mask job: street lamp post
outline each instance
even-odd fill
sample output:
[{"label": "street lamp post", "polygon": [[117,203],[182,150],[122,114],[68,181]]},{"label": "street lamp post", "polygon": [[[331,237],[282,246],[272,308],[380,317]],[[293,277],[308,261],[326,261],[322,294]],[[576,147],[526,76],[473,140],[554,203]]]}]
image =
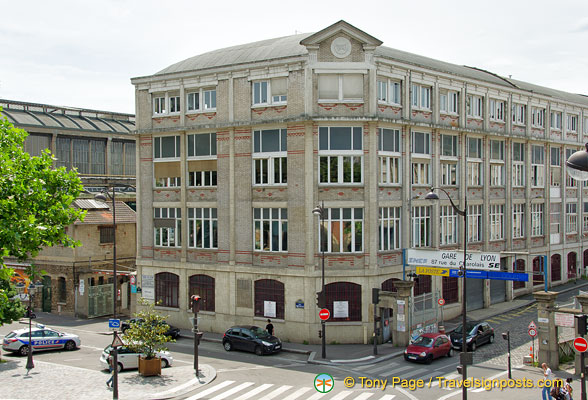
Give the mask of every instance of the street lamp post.
[{"label": "street lamp post", "polygon": [[25,287],[27,290],[29,303],[28,307],[27,312],[29,319],[29,334],[27,354],[27,362],[26,364],[27,374],[34,368],[33,353],[32,327],[33,309],[33,296],[36,290],[42,288],[43,284],[38,280],[35,284],[33,281],[34,276],[30,276],[30,282],[27,287],[23,284],[16,285],[18,290],[24,292]]},{"label": "street lamp post", "polygon": [[[315,207],[312,211],[312,213],[320,217],[319,238],[321,250],[322,262],[322,278],[321,293],[319,297],[319,302],[324,304],[317,304],[322,308],[326,307],[325,300],[326,302],[325,283],[325,244],[323,240],[324,221],[325,215],[324,200],[319,206]],[[321,329],[322,333],[321,337],[322,341],[322,358],[325,359],[326,357],[326,329],[325,320],[321,320]]]},{"label": "street lamp post", "polygon": [[510,340],[510,331],[505,332],[507,333],[502,333],[502,336],[504,340],[507,340],[508,356],[508,374],[509,380],[512,379],[511,363],[511,359]]},{"label": "street lamp post", "polygon": [[[466,313],[467,309],[466,304],[467,268],[466,262],[467,258],[467,243],[468,239],[467,224],[467,191],[464,197],[464,207],[462,211],[456,206],[448,192],[442,188],[431,188],[431,191],[424,198],[428,200],[439,200],[439,196],[433,191],[437,189],[445,193],[450,202],[452,207],[458,215],[463,216],[464,222],[464,238],[463,263],[460,267],[460,274],[463,279],[462,283],[463,288],[462,293],[462,349],[460,357],[460,360],[462,372],[462,380],[464,383],[467,379],[467,365],[471,363],[471,355],[467,351]],[[464,384],[462,388],[462,399],[467,400],[467,385]]]}]

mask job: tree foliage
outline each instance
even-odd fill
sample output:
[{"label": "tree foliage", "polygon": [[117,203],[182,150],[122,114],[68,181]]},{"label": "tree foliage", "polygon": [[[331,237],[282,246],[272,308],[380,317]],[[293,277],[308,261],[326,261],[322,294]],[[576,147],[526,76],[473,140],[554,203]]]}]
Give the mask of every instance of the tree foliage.
[{"label": "tree foliage", "polygon": [[10,294],[15,290],[9,282],[13,272],[10,268],[5,268],[3,260],[7,257],[25,260],[35,257],[42,248],[57,245],[72,247],[79,244],[67,235],[66,227],[78,219],[83,219],[85,212],[70,206],[84,188],[75,170],[68,171],[64,168],[53,169],[54,159],[49,150],[45,150],[39,157],[33,157],[24,151],[24,142],[28,134],[24,130],[16,128],[0,114],[0,325],[13,322],[15,316]]},{"label": "tree foliage", "polygon": [[170,326],[165,323],[165,317],[158,313],[155,309],[155,304],[140,297],[138,304],[144,307],[141,311],[134,313],[134,317],[140,321],[134,322],[130,324],[130,328],[125,331],[125,342],[128,348],[136,352],[144,354],[146,359],[151,359],[157,357],[157,352],[169,350],[165,344],[176,341],[165,335]]}]

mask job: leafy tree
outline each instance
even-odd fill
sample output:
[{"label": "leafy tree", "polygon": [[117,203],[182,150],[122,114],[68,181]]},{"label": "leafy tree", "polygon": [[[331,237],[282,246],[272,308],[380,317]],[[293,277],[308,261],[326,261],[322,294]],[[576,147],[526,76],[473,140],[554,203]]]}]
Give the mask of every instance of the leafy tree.
[{"label": "leafy tree", "polygon": [[146,359],[152,359],[156,357],[158,352],[168,350],[166,344],[170,342],[175,342],[175,340],[165,335],[170,326],[165,323],[165,317],[158,313],[155,309],[155,304],[140,297],[138,304],[144,307],[141,311],[134,313],[134,317],[138,320],[130,324],[130,328],[125,331],[125,342],[127,347],[136,352],[144,354]]},{"label": "leafy tree", "polygon": [[16,128],[0,114],[0,326],[9,323],[23,315],[24,309],[18,300],[10,300],[16,293],[10,281],[14,270],[5,267],[3,259],[8,256],[23,261],[35,257],[43,248],[58,245],[72,247],[80,245],[67,235],[66,227],[78,219],[82,220],[86,212],[71,207],[72,203],[83,189],[80,179],[77,175],[77,171],[68,171],[64,168],[53,169],[54,159],[49,150],[45,150],[39,157],[33,157],[24,151],[24,142],[27,134],[24,130]]}]

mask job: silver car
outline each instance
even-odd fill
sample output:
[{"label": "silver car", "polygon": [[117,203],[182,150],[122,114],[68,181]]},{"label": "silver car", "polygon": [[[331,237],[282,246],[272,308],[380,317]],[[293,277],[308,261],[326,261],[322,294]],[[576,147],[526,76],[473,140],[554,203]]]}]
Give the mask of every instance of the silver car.
[{"label": "silver car", "polygon": [[2,346],[3,350],[18,353],[25,357],[28,353],[29,343],[31,338],[33,351],[37,351],[57,349],[74,350],[81,345],[81,341],[78,335],[61,332],[54,329],[48,328],[41,324],[37,324],[37,326],[31,329],[30,339],[29,336],[29,328],[15,330],[6,335],[3,341]]},{"label": "silver car", "polygon": [[[118,370],[119,372],[125,369],[134,369],[138,368],[139,355],[143,355],[144,354],[137,353],[124,346],[120,346],[118,349],[117,362],[118,360]],[[173,362],[173,358],[168,351],[164,351],[160,352],[156,352],[157,356],[161,358],[161,367],[164,368],[171,366]],[[100,362],[104,369],[108,369],[108,358],[112,349],[112,348],[109,344],[103,351],[100,358]]]}]

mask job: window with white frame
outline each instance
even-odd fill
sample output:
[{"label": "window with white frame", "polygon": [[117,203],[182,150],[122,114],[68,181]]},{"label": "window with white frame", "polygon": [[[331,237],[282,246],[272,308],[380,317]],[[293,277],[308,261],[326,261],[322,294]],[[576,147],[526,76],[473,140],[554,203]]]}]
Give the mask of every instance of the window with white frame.
[{"label": "window with white frame", "polygon": [[550,205],[550,233],[553,234],[558,234],[561,232],[560,228],[561,204],[561,203],[552,202]]},{"label": "window with white frame", "polygon": [[414,82],[411,86],[411,104],[413,108],[418,109],[431,110],[431,86],[424,85],[420,84],[414,84]]},{"label": "window with white frame", "polygon": [[512,145],[513,150],[512,159],[513,164],[512,167],[512,187],[520,187],[524,186],[525,182],[525,144],[523,143],[514,142]]},{"label": "window with white frame", "polygon": [[588,202],[584,202],[583,205],[583,232],[588,232]]},{"label": "window with white frame", "polygon": [[577,202],[566,202],[566,234],[574,234],[578,232],[577,221]]},{"label": "window with white frame", "polygon": [[504,186],[505,180],[504,178],[505,174],[504,161],[505,163],[505,145],[504,141],[496,140],[490,140],[490,186]]},{"label": "window with white frame", "polygon": [[526,123],[526,105],[522,104],[514,103],[512,105],[512,122],[516,125],[525,125]]},{"label": "window with white frame", "polygon": [[350,252],[363,252],[363,208],[328,208],[324,210],[326,214],[321,228],[323,231],[323,248],[325,252],[339,253]]},{"label": "window with white frame", "polygon": [[167,159],[169,160],[174,159],[179,160],[180,156],[180,136],[163,136],[159,137],[154,137],[153,141],[154,157],[155,160],[160,159]]},{"label": "window with white frame", "polygon": [[504,205],[500,204],[490,204],[490,240],[504,240]]},{"label": "window with white frame", "polygon": [[287,78],[283,77],[279,78],[274,78],[266,80],[256,81],[252,82],[253,88],[252,92],[253,97],[252,101],[253,105],[277,105],[286,104],[287,100]]},{"label": "window with white frame", "polygon": [[557,130],[561,130],[562,126],[562,113],[559,111],[551,111],[550,115],[551,115],[550,121],[550,125],[551,129]]},{"label": "window with white frame", "polygon": [[584,135],[588,135],[588,117],[584,117],[583,124],[583,129]]},{"label": "window with white frame", "polygon": [[483,178],[482,174],[483,170],[483,143],[481,138],[467,137],[467,180],[468,186],[481,186],[483,183]]},{"label": "window with white frame", "polygon": [[401,207],[379,207],[379,250],[384,251],[397,250],[401,248]]},{"label": "window with white frame", "polygon": [[363,181],[363,160],[362,127],[319,127],[319,184],[361,184]]},{"label": "window with white frame", "polygon": [[539,203],[534,203],[536,204],[531,204],[531,233],[532,237],[544,236],[543,219],[543,209],[544,205]]},{"label": "window with white frame", "polygon": [[423,132],[412,132],[411,138],[412,166],[412,183],[416,185],[430,185],[431,179],[430,175],[431,151],[431,134]]},{"label": "window with white frame", "polygon": [[459,114],[459,94],[457,91],[449,90],[445,90],[440,92],[440,97],[439,102],[440,112],[455,115]]},{"label": "window with white frame", "polygon": [[217,148],[216,133],[202,133],[200,134],[189,134],[187,137],[188,147],[187,151],[188,163],[188,185],[191,187],[208,187],[217,185],[217,166],[216,162],[217,156]]},{"label": "window with white frame", "polygon": [[336,102],[363,102],[363,74],[318,74],[318,90],[319,102],[325,101]]},{"label": "window with white frame", "polygon": [[156,115],[166,114],[166,99],[165,95],[160,95],[162,94],[155,95],[154,93],[153,98],[153,114]]},{"label": "window with white frame", "polygon": [[513,227],[512,238],[515,239],[519,238],[523,238],[525,233],[525,204],[512,204],[513,220],[512,218]]},{"label": "window with white frame", "polygon": [[572,132],[577,132],[578,124],[578,115],[566,114],[566,118],[567,122],[566,127],[567,131]]},{"label": "window with white frame", "polygon": [[287,184],[287,129],[276,129],[258,130],[254,131],[253,152],[253,181],[254,185],[282,185]]},{"label": "window with white frame", "polygon": [[458,161],[457,157],[458,139],[456,135],[449,135],[441,134],[441,154],[440,158],[441,178],[441,184],[445,186],[457,185],[457,171]]},{"label": "window with white frame", "polygon": [[431,222],[431,206],[417,206],[412,208],[412,222],[413,226],[412,233],[412,247],[431,247],[431,233],[432,229]]},{"label": "window with white frame", "polygon": [[395,129],[379,128],[378,147],[378,157],[380,165],[380,175],[379,184],[401,184],[401,134],[399,129]]},{"label": "window with white frame", "polygon": [[283,252],[287,251],[287,243],[288,221],[287,208],[253,208],[254,232],[254,251]]},{"label": "window with white frame", "polygon": [[532,126],[539,128],[544,128],[545,126],[545,109],[543,108],[536,107],[532,107]]},{"label": "window with white frame", "polygon": [[469,205],[467,218],[468,224],[468,242],[478,242],[482,241],[482,210],[483,206],[481,205]]},{"label": "window with white frame", "polygon": [[545,171],[544,148],[542,145],[532,145],[531,150],[531,157],[532,155],[531,166],[532,169],[531,174],[531,185],[534,187],[543,187],[545,184]]},{"label": "window with white frame", "polygon": [[557,147],[550,147],[550,185],[553,187],[561,187],[561,149]]},{"label": "window with white frame", "polygon": [[181,208],[154,208],[154,246],[159,247],[181,247]]},{"label": "window with white frame", "polygon": [[440,206],[440,217],[441,221],[440,232],[440,245],[447,245],[456,244],[458,240],[458,218],[457,214],[455,210],[452,206]]},{"label": "window with white frame", "polygon": [[493,99],[489,99],[489,119],[493,121],[504,122],[505,120],[505,112],[504,114],[505,106],[505,102],[501,100]]},{"label": "window with white frame", "polygon": [[[570,188],[577,187],[578,185],[578,181],[570,176],[570,175],[566,173],[566,187]],[[575,149],[566,149],[566,162],[572,154],[578,150]]]},{"label": "window with white frame", "polygon": [[483,97],[475,95],[467,95],[467,115],[474,118],[483,118]]},{"label": "window with white frame", "polygon": [[181,185],[181,177],[155,177],[155,187],[180,187]]},{"label": "window with white frame", "polygon": [[189,238],[188,247],[202,249],[214,249],[218,248],[218,229],[217,208],[188,208],[188,234]]},{"label": "window with white frame", "polygon": [[176,114],[180,112],[180,99],[179,95],[170,95],[169,98],[169,110],[170,114],[176,113]]},{"label": "window with white frame", "polygon": [[401,82],[397,80],[383,78],[379,78],[377,82],[377,90],[378,102],[393,105],[398,105],[398,106],[402,104],[401,95]]},{"label": "window with white frame", "polygon": [[187,89],[187,95],[186,93],[187,103],[187,111],[189,112],[208,111],[216,109],[216,89],[210,88],[200,88],[198,89]]}]

